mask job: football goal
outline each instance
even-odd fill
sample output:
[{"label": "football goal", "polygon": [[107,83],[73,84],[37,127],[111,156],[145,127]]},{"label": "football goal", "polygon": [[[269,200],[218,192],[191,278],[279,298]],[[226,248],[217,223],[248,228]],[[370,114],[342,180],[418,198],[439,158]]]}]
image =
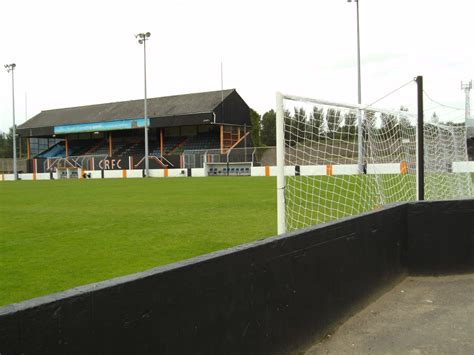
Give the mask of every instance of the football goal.
[{"label": "football goal", "polygon": [[[421,139],[418,134],[417,116],[404,110],[394,111],[353,104],[336,103],[323,100],[286,95],[277,93],[277,117],[276,128],[278,173],[277,177],[278,229],[280,233],[334,220],[379,208],[387,203],[416,200],[422,187],[425,199],[435,200],[460,198],[471,196],[471,176],[464,167],[467,159],[465,124],[424,123],[422,127],[424,140],[422,147],[424,157],[420,157],[418,144]],[[419,159],[423,159],[422,172]]]}]

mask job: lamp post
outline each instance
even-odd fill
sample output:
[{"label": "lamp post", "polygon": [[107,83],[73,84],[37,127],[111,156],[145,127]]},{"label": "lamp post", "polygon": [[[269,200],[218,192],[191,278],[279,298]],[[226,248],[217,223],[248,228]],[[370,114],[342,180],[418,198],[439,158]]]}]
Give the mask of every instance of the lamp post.
[{"label": "lamp post", "polygon": [[16,133],[15,112],[15,106],[14,85],[14,70],[16,66],[16,64],[12,63],[13,64],[8,64],[4,65],[7,71],[12,73],[12,101],[13,123],[13,170],[14,180],[17,180],[18,176],[17,171],[17,166],[16,145]]},{"label": "lamp post", "polygon": [[147,103],[147,87],[146,64],[146,42],[150,36],[150,31],[145,33],[140,33],[135,36],[140,44],[143,44],[144,54],[144,115],[145,147],[145,177],[149,177],[149,157],[148,134],[148,126]]},{"label": "lamp post", "polygon": [[[358,104],[360,105],[362,100],[361,91],[361,71],[360,48],[360,40],[359,17],[359,0],[354,0],[356,4],[357,33],[357,60],[358,82]],[[364,173],[364,161],[363,138],[362,113],[359,109],[358,119],[357,124],[358,122],[358,167],[359,173]],[[352,0],[346,0],[351,4]]]}]

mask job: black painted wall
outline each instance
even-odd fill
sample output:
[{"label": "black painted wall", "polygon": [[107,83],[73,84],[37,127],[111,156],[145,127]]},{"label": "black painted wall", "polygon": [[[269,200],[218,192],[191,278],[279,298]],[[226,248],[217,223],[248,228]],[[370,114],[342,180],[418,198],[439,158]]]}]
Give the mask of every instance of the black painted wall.
[{"label": "black painted wall", "polygon": [[[242,354],[295,352],[324,334],[386,289],[394,286],[406,273],[406,267],[415,270],[421,265],[424,270],[433,266],[440,273],[460,259],[463,266],[472,266],[472,221],[474,200],[463,201],[396,205],[356,217],[253,243],[133,275],[111,280],[0,308],[0,354]],[[450,228],[443,227],[443,219],[450,223]],[[424,257],[426,253],[437,254],[434,258]],[[435,248],[432,241],[438,241]],[[470,245],[470,252],[464,251]]]},{"label": "black painted wall", "polygon": [[422,202],[410,204],[408,209],[407,220],[408,231],[403,260],[404,265],[414,274],[435,274],[469,272],[474,272],[474,199],[428,202]]},{"label": "black painted wall", "polygon": [[223,104],[222,103],[217,106],[214,111],[216,115],[216,123],[234,124],[242,126],[245,124],[247,127],[251,127],[250,112],[250,108],[235,90],[232,93],[225,98]]}]

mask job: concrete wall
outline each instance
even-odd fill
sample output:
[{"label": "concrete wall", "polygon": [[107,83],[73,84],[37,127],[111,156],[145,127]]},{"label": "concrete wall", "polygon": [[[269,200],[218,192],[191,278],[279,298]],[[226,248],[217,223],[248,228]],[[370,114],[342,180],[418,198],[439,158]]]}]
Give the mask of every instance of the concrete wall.
[{"label": "concrete wall", "polygon": [[[0,173],[11,173],[13,170],[13,159],[11,158],[0,158]],[[28,160],[26,159],[17,159],[17,171],[20,172],[26,172],[28,168]]]}]

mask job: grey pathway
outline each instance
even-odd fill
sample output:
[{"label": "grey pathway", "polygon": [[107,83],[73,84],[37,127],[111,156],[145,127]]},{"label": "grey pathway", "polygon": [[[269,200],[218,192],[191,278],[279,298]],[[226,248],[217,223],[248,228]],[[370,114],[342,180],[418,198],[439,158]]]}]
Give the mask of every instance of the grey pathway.
[{"label": "grey pathway", "polygon": [[340,326],[336,331],[320,343],[313,345],[305,354],[474,354],[474,274],[436,277],[409,277],[383,296]]}]

